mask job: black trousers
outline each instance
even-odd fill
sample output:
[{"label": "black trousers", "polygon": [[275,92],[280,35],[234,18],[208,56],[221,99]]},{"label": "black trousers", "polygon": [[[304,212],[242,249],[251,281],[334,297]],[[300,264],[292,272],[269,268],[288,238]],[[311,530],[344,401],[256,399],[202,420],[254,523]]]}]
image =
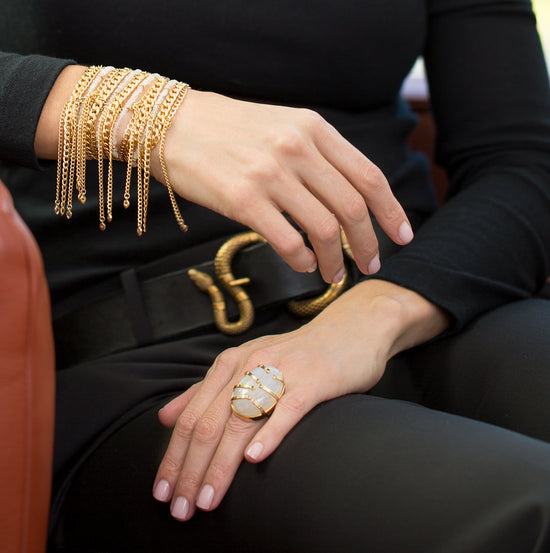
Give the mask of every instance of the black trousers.
[{"label": "black trousers", "polygon": [[[460,334],[417,348],[391,361],[382,382],[370,394],[347,396],[319,405],[301,421],[269,459],[257,465],[243,463],[222,505],[212,513],[199,512],[189,523],[172,520],[167,505],[154,501],[151,494],[153,479],[171,433],[157,421],[156,412],[183,371],[191,380],[200,374],[229,339],[199,337],[179,343],[167,344],[89,364],[81,374],[125,374],[125,369],[132,366],[133,376],[151,380],[150,370],[157,370],[168,385],[97,439],[93,447],[80,448],[80,464],[64,460],[64,482],[55,505],[51,550],[79,553],[248,552],[276,553],[369,552],[406,553],[550,552],[550,300],[534,299],[510,304],[484,316]],[[81,399],[64,400],[72,390],[69,373],[60,376],[60,417]],[[279,315],[259,325],[258,333],[287,330],[289,316]],[[58,430],[61,441],[69,431],[60,420]],[[87,412],[71,431],[86,426]]]}]

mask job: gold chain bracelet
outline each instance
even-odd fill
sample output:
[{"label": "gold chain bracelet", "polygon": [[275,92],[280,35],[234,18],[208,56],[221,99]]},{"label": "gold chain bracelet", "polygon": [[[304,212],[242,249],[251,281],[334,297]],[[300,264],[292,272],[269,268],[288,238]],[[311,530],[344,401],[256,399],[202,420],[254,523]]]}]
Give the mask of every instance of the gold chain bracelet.
[{"label": "gold chain bracelet", "polygon": [[[129,208],[133,167],[136,167],[137,227],[138,236],[146,231],[152,151],[158,146],[161,169],[178,226],[184,231],[188,229],[178,208],[173,187],[170,182],[164,156],[166,133],[189,88],[187,84],[170,80],[157,74],[151,74],[138,70],[94,66],[86,69],[62,112],[59,125],[57,179],[55,202],[55,213],[70,218],[72,214],[73,189],[76,188],[78,200],[83,204],[86,200],[86,159],[96,159],[98,163],[98,195],[99,229],[104,230],[113,217],[113,159],[127,163],[123,207]],[[104,159],[107,159],[107,186],[104,190]],[[126,127],[119,142],[118,127],[127,121]]]}]

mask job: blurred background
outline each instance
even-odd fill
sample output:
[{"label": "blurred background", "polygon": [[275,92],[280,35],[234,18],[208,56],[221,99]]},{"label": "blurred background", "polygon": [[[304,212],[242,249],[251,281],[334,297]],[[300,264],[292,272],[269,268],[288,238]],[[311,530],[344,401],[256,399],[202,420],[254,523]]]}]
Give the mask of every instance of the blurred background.
[{"label": "blurred background", "polygon": [[[532,4],[537,18],[539,32],[545,53],[548,67],[550,72],[550,0],[532,0]],[[423,60],[420,57],[404,83],[403,90],[408,98],[423,97],[427,92],[427,86],[425,81]]]},{"label": "blurred background", "polygon": [[550,0],[533,0],[533,4],[534,10],[537,16],[539,31],[545,50],[548,63],[550,66]]}]

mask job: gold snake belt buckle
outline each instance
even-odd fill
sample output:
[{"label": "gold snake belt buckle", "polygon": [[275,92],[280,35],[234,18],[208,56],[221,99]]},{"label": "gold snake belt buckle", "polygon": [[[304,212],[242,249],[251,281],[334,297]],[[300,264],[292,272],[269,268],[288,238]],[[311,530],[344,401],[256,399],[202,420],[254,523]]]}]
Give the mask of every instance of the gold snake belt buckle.
[{"label": "gold snake belt buckle", "polygon": [[[237,335],[245,332],[252,326],[254,319],[254,306],[243,286],[250,283],[250,279],[247,277],[236,279],[231,270],[231,262],[240,249],[257,242],[265,242],[264,238],[256,232],[245,232],[236,235],[227,240],[219,249],[214,259],[215,275],[220,284],[235,301],[239,309],[239,318],[236,322],[228,320],[226,303],[223,293],[209,274],[190,268],[188,275],[195,285],[203,292],[208,294],[211,298],[215,325],[221,332],[227,335]],[[339,284],[330,284],[325,292],[317,298],[292,301],[288,303],[288,308],[294,315],[311,317],[316,315],[341,294],[347,285],[348,277],[346,269],[344,277]]]}]

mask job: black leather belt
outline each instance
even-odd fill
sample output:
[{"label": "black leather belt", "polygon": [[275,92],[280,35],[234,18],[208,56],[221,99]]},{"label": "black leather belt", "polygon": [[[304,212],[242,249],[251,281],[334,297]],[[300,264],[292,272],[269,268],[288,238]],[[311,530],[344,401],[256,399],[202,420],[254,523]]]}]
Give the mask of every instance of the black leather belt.
[{"label": "black leather belt", "polygon": [[[54,328],[58,366],[62,368],[72,364],[140,346],[163,341],[213,326],[214,322],[212,301],[208,295],[200,291],[187,274],[191,268],[207,274],[216,279],[214,260],[196,264],[191,267],[180,267],[177,254],[169,260],[152,264],[160,270],[160,274],[149,266],[128,270],[121,273],[114,290],[75,309],[71,309],[54,318]],[[244,277],[249,281],[244,287],[256,310],[285,303],[292,299],[324,293],[327,287],[318,272],[311,274],[294,272],[264,241],[243,248],[235,256],[230,265],[237,280]],[[238,315],[238,309],[234,301],[227,299],[227,314],[231,319]]]}]

